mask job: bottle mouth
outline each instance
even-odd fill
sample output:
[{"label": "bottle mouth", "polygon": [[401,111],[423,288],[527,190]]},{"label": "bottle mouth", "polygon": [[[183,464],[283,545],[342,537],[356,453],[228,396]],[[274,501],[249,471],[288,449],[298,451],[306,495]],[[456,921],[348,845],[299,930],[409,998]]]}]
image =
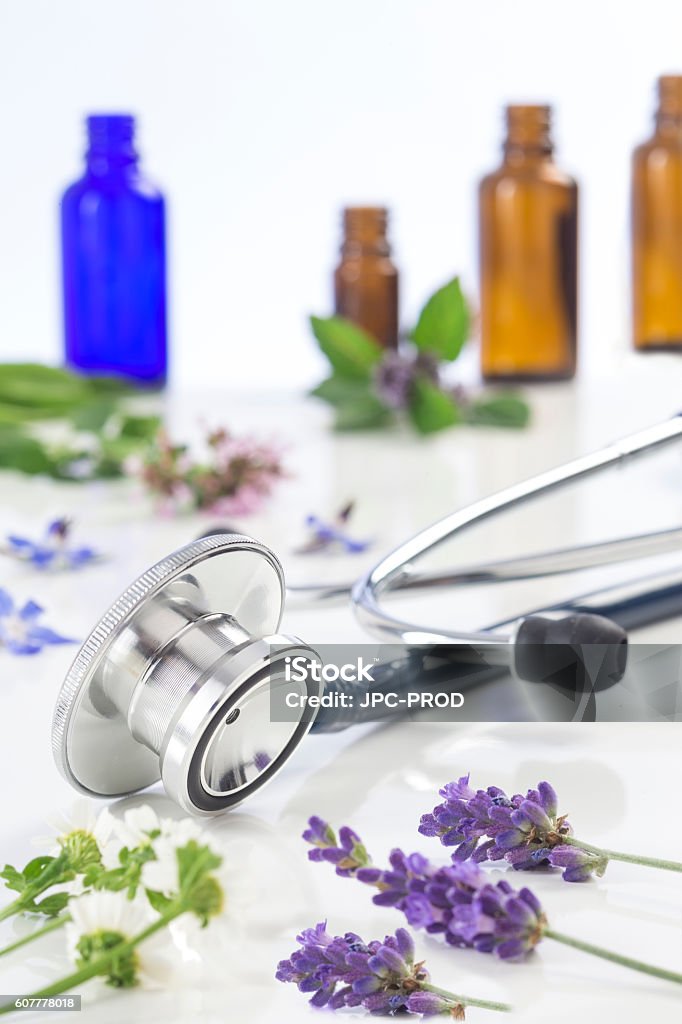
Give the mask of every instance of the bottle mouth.
[{"label": "bottle mouth", "polygon": [[659,77],[658,82],[659,116],[668,117],[678,118],[682,117],[682,75],[678,74],[667,74]]},{"label": "bottle mouth", "polygon": [[135,119],[133,115],[127,114],[97,114],[86,117],[86,124],[89,150],[98,152],[125,151],[133,155],[133,142],[135,131]]},{"label": "bottle mouth", "polygon": [[368,205],[347,207],[343,208],[343,226],[347,235],[363,235],[367,233],[383,235],[386,231],[388,219],[388,209],[384,206],[373,206]]},{"label": "bottle mouth", "polygon": [[550,134],[552,110],[548,104],[513,104],[505,107],[505,117],[507,132],[505,147],[507,152],[515,150],[532,150],[548,153],[552,152],[552,144]]}]

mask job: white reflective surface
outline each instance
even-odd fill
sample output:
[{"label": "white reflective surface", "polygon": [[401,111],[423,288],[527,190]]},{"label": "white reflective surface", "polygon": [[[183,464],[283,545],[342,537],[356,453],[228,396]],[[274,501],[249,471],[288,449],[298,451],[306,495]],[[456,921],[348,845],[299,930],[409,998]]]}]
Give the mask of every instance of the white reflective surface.
[{"label": "white reflective surface", "polygon": [[[88,1022],[154,1021],[178,1024],[199,1015],[210,1024],[228,1019],[266,1024],[321,1020],[293,988],[272,981],[277,960],[292,951],[295,932],[327,917],[334,932],[352,929],[377,938],[402,923],[399,913],[372,906],[369,890],[307,860],[299,835],[310,813],[354,826],[380,863],[394,844],[446,859],[440,845],[415,833],[419,815],[434,806],[439,785],[470,770],[477,785],[495,784],[517,792],[546,777],[554,784],[579,836],[610,848],[680,858],[682,845],[678,795],[682,766],[682,732],[678,725],[409,725],[309,738],[277,779],[244,808],[206,826],[225,842],[228,860],[237,867],[226,924],[181,939],[186,958],[173,993],[118,993],[91,986],[82,989]],[[681,403],[682,363],[645,361],[600,385],[548,388],[533,395],[537,426],[526,434],[454,431],[425,442],[401,435],[336,439],[322,431],[326,410],[278,399],[229,402],[229,426],[290,441],[287,461],[293,472],[266,513],[234,524],[274,547],[292,581],[309,575],[345,576],[386,547],[445,511],[676,411]],[[49,515],[72,514],[80,522],[80,539],[114,555],[111,561],[74,575],[44,579],[13,563],[2,563],[2,582],[19,600],[34,596],[47,608],[46,623],[74,637],[84,637],[97,617],[142,569],[211,524],[205,517],[169,521],[150,517],[145,499],[134,501],[132,484],[75,489],[3,474],[0,530],[38,535]],[[437,941],[416,935],[436,983],[475,995],[515,1000],[521,1021],[640,1021],[643,1016],[664,1024],[679,1021],[680,990],[548,942],[524,965],[503,964],[483,955],[445,950]],[[74,649],[54,648],[31,660],[0,654],[1,861],[22,865],[37,852],[30,838],[47,833],[45,818],[70,806],[75,796],[53,767],[49,738],[53,703]],[[682,963],[682,876],[613,862],[602,880],[581,886],[564,884],[555,876],[513,876],[537,890],[555,928],[677,970]],[[682,519],[682,454],[671,451],[634,472],[571,494],[544,511],[529,511],[491,536],[472,537],[462,562],[679,523]],[[351,497],[359,502],[353,533],[379,538],[374,551],[363,558],[303,559],[290,553],[302,539],[306,513],[331,514]],[[525,584],[513,593],[486,590],[424,599],[424,617],[474,626],[501,618],[520,605],[558,599],[553,588]],[[3,992],[26,992],[67,969],[56,935],[0,963]],[[358,641],[364,637],[344,606],[288,612],[281,627],[311,643]],[[184,439],[200,419],[221,422],[224,399],[168,400],[174,431]],[[679,622],[649,630],[641,639],[680,641]],[[167,815],[178,813],[158,788],[134,802],[154,800]],[[9,942],[20,926],[4,922],[0,937]],[[470,1022],[490,1020],[490,1015],[471,1009]],[[26,1024],[44,1019],[26,1014]]]}]

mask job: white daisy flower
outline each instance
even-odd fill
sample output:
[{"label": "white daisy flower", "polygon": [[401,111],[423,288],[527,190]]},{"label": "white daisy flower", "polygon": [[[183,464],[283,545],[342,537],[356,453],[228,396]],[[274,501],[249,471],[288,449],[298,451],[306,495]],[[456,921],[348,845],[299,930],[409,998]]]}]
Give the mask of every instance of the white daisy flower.
[{"label": "white daisy flower", "polygon": [[[71,920],[66,926],[67,951],[74,964],[81,966],[103,954],[117,940],[130,941],[158,918],[144,898],[130,900],[122,892],[94,891],[85,894],[72,902],[70,906]],[[138,986],[165,989],[177,979],[177,971],[169,955],[169,931],[162,929],[145,940],[127,956],[119,959],[114,973],[104,979],[118,987]]]},{"label": "white daisy flower", "polygon": [[44,848],[50,846],[50,855],[56,856],[67,839],[74,833],[84,833],[93,837],[102,852],[112,837],[115,820],[106,807],[98,811],[97,806],[94,802],[83,798],[74,802],[68,810],[49,816],[46,820],[52,831],[49,835],[36,837],[32,840],[32,844]]}]

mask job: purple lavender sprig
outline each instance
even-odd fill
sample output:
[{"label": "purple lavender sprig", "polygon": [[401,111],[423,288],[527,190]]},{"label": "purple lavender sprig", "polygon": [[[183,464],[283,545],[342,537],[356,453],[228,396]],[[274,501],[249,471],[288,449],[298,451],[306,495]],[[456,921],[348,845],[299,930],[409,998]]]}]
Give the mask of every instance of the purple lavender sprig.
[{"label": "purple lavender sprig", "polygon": [[566,815],[559,815],[557,795],[550,783],[543,781],[524,795],[517,794],[510,797],[500,788],[492,786],[484,790],[472,790],[467,775],[446,785],[439,792],[444,801],[420,819],[419,832],[424,835],[438,837],[443,845],[454,848],[453,859],[460,861],[471,859],[476,862],[504,860],[518,870],[529,870],[544,866],[561,867],[563,879],[569,882],[585,881],[595,874],[601,878],[610,859],[642,864],[682,872],[682,863],[630,855],[599,848],[575,839]]},{"label": "purple lavender sprig", "polygon": [[335,865],[337,874],[343,877],[355,877],[358,869],[371,865],[371,860],[362,842],[353,830],[345,826],[340,827],[338,840],[334,831],[329,824],[318,817],[314,816],[308,820],[308,827],[303,834],[303,839],[313,847],[308,853],[308,858],[315,862],[326,861]]},{"label": "purple lavender sprig", "polygon": [[494,953],[502,959],[520,959],[530,952],[542,936],[546,919],[538,900],[527,888],[517,892],[505,880],[491,884],[479,867],[472,862],[436,867],[419,853],[406,854],[398,848],[391,851],[388,870],[373,865],[366,848],[357,834],[346,826],[340,828],[338,844],[333,828],[319,818],[313,817],[302,837],[314,847],[308,854],[310,860],[331,862],[341,877],[352,877],[377,889],[373,902],[380,906],[391,906],[403,912],[409,924],[433,934],[442,934],[448,944]]},{"label": "purple lavender sprig", "polygon": [[302,932],[297,938],[300,948],[278,964],[276,979],[282,982],[296,984],[300,992],[312,993],[310,1003],[316,1007],[327,1006],[334,1010],[346,1007],[363,1007],[374,1014],[393,1014],[401,1011],[425,1016],[446,1014],[455,1020],[464,1020],[464,1006],[471,1005],[494,1010],[509,1011],[508,1005],[458,995],[432,986],[423,961],[415,962],[414,944],[408,932],[401,927],[382,941],[376,940],[365,943],[359,935],[350,932],[342,936],[330,936],[326,929],[326,921]]},{"label": "purple lavender sprig", "polygon": [[504,879],[492,884],[481,867],[472,860],[461,861],[454,858],[449,866],[435,866],[419,853],[406,854],[398,848],[391,850],[388,870],[376,867],[357,833],[345,826],[339,830],[339,843],[331,826],[319,817],[312,817],[302,837],[313,845],[307,856],[315,862],[327,861],[335,866],[338,875],[353,878],[378,890],[372,901],[377,905],[393,907],[402,912],[410,925],[432,934],[440,934],[449,945],[493,954],[503,960],[520,961],[533,951],[543,938],[551,939],[636,971],[681,984],[682,974],[648,964],[561,933],[551,928],[539,900],[528,888],[516,890]]}]

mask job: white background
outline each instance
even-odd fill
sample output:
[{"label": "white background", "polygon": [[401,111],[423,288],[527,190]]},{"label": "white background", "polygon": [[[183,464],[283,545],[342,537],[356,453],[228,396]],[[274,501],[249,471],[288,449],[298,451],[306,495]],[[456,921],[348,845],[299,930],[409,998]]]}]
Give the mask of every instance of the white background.
[{"label": "white background", "polygon": [[117,0],[0,0],[0,109],[3,155],[0,171],[0,358],[61,358],[57,205],[60,189],[79,173],[83,115],[92,111],[130,110],[138,114],[144,165],[165,189],[170,203],[173,373],[185,386],[304,385],[317,378],[323,365],[309,340],[305,314],[330,312],[330,273],[336,259],[339,207],[345,202],[387,202],[395,212],[393,238],[402,276],[402,314],[409,323],[429,290],[459,271],[473,296],[476,289],[475,182],[499,160],[502,104],[512,100],[549,101],[556,105],[559,159],[582,186],[582,349],[586,367],[597,365],[627,338],[627,198],[630,149],[649,132],[656,75],[681,69],[682,14],[675,0],[546,3],[541,0],[286,0]]}]

